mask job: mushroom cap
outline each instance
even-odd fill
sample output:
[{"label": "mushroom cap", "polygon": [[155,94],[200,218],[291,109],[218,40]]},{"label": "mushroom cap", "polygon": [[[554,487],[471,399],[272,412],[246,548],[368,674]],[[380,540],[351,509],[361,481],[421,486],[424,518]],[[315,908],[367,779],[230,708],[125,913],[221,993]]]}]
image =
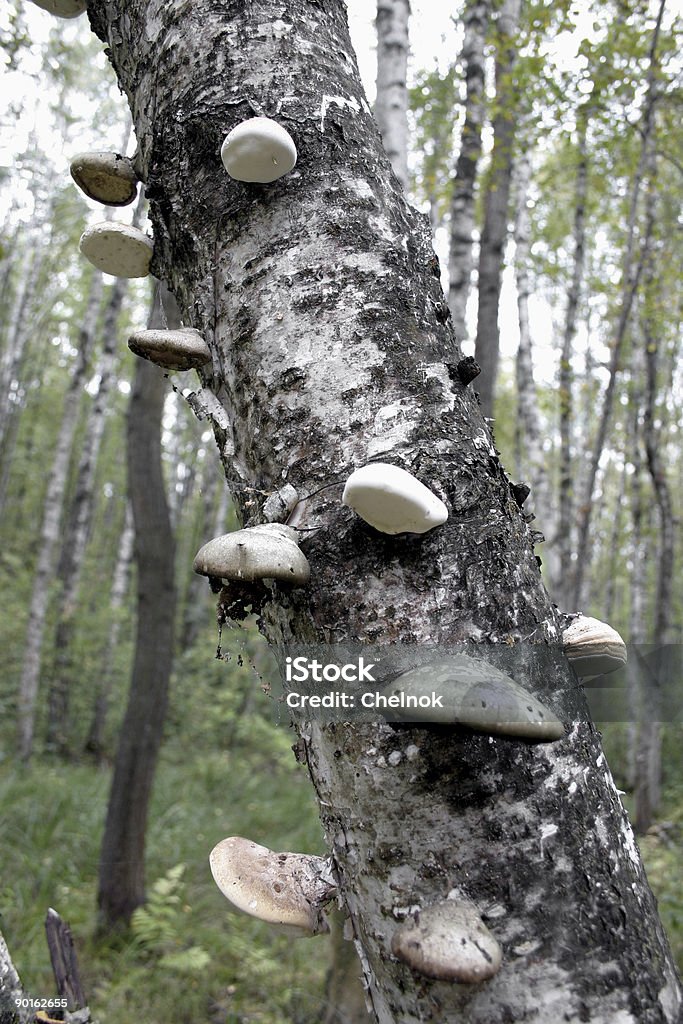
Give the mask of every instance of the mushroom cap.
[{"label": "mushroom cap", "polygon": [[277,853],[247,839],[237,836],[224,839],[215,846],[210,855],[210,868],[216,884],[226,898],[237,908],[295,937],[306,937],[330,931],[321,909],[314,904],[318,887],[317,879],[324,865],[323,858],[294,853]]},{"label": "mushroom cap", "polygon": [[288,518],[299,500],[298,493],[292,485],[287,483],[279,490],[269,495],[263,506],[263,516],[269,522],[281,522]]},{"label": "mushroom cap", "polygon": [[184,328],[169,330],[153,329],[143,330],[133,333],[128,340],[128,346],[133,353],[166,369],[185,371],[202,366],[210,360],[211,354],[201,333],[192,328]]},{"label": "mushroom cap", "polygon": [[200,574],[223,579],[252,581],[263,579],[274,579],[294,585],[304,585],[310,580],[310,565],[296,542],[296,531],[280,523],[267,523],[259,526],[249,527],[211,540],[201,548],[195,557],[193,565],[194,571]]},{"label": "mushroom cap", "polygon": [[617,670],[626,664],[627,658],[626,644],[618,632],[606,623],[591,617],[580,615],[563,631],[563,643],[566,655],[571,662],[578,676],[583,677],[602,675]]},{"label": "mushroom cap", "polygon": [[[478,731],[539,742],[552,742],[564,736],[565,728],[553,712],[507,675],[486,662],[461,654],[430,662],[401,674],[383,689],[384,696],[398,696],[404,705],[390,710],[398,717],[405,720],[464,725]],[[434,692],[441,699],[444,707],[432,706],[431,697]],[[409,706],[408,697],[423,700],[425,706]]]},{"label": "mushroom cap", "polygon": [[277,122],[267,117],[254,117],[238,124],[229,133],[221,146],[221,160],[230,177],[240,181],[258,183],[270,183],[291,171],[296,164],[297,153],[294,141],[284,127]]},{"label": "mushroom cap", "polygon": [[478,983],[493,977],[499,969],[502,961],[502,950],[496,939],[487,928],[474,908],[464,903],[449,899],[419,911],[400,925],[392,937],[391,950],[394,955],[424,976],[439,980],[469,983]]},{"label": "mushroom cap", "polygon": [[86,0],[30,0],[38,7],[58,17],[69,19],[77,17],[85,12],[87,8],[87,4]]},{"label": "mushroom cap", "polygon": [[148,276],[150,264],[153,253],[153,244],[147,235],[133,226],[112,222],[104,222],[93,225],[84,232],[80,240],[80,250],[89,262],[102,271],[114,276],[126,278],[136,278]]},{"label": "mushroom cap", "polygon": [[444,523],[448,517],[448,510],[443,502],[409,472],[395,465],[378,462],[369,464],[353,472],[346,481],[341,501],[353,509],[367,522],[376,529],[384,533],[393,535],[406,532],[424,533]]},{"label": "mushroom cap", "polygon": [[71,160],[70,173],[77,186],[90,198],[108,206],[124,206],[130,204],[137,195],[137,177],[129,159],[113,152],[87,152],[78,154]]}]

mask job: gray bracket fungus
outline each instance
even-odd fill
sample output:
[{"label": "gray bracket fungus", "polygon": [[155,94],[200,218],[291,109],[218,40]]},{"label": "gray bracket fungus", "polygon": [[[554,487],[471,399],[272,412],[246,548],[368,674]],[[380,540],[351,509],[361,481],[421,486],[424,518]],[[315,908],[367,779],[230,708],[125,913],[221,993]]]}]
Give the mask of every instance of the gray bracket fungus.
[{"label": "gray bracket fungus", "polygon": [[609,625],[595,618],[579,615],[564,631],[562,636],[565,653],[578,675],[583,678],[605,674],[618,670],[626,664],[627,658],[626,645],[619,633]]},{"label": "gray bracket fungus", "polygon": [[133,333],[128,340],[128,347],[133,353],[154,363],[167,370],[185,371],[202,367],[212,358],[209,349],[200,331],[190,328],[180,329],[148,329]]},{"label": "gray bracket fungus", "polygon": [[290,172],[296,164],[297,153],[294,141],[284,127],[277,122],[267,117],[254,117],[239,124],[232,129],[224,140],[221,150],[221,160],[227,172],[233,179],[250,183],[270,183]]},{"label": "gray bracket fungus", "polygon": [[78,154],[71,160],[70,173],[75,183],[89,198],[108,206],[124,206],[132,203],[137,194],[137,177],[130,159],[113,152],[88,152]]},{"label": "gray bracket fungus", "polygon": [[285,484],[282,488],[270,495],[265,502],[263,506],[263,516],[269,522],[284,522],[289,516],[294,509],[298,502],[298,493],[294,487],[290,484]]},{"label": "gray bracket fungus", "polygon": [[335,895],[335,887],[330,875],[328,862],[320,857],[295,853],[278,853],[242,837],[225,838],[215,846],[210,855],[210,866],[213,877],[222,894],[238,909],[269,924],[275,928],[293,937],[309,937],[330,931],[321,906]]},{"label": "gray bracket fungus", "polygon": [[249,527],[211,540],[201,548],[195,557],[193,565],[194,571],[200,574],[225,580],[253,581],[267,579],[272,579],[298,586],[306,585],[310,578],[310,564],[298,547],[296,530],[282,524],[268,523],[259,526]]},{"label": "gray bracket fungus", "polygon": [[444,503],[430,490],[408,471],[392,464],[378,462],[369,464],[354,471],[347,480],[342,495],[342,502],[350,507],[370,525],[379,531],[391,535],[409,532],[422,534],[442,524],[448,519],[448,511]]},{"label": "gray bracket fungus", "polygon": [[[478,731],[538,742],[552,742],[565,736],[564,726],[552,711],[511,678],[486,662],[463,655],[454,655],[427,663],[400,675],[384,688],[383,695],[397,698],[398,706],[392,709],[392,715],[404,720],[463,725]],[[441,698],[443,707],[433,706],[432,694]]]},{"label": "gray bracket fungus", "polygon": [[34,5],[48,12],[53,15],[61,18],[70,19],[78,17],[87,10],[87,5],[86,0],[31,0]]},{"label": "gray bracket fungus", "polygon": [[81,252],[90,263],[100,270],[113,276],[125,278],[138,278],[148,276],[153,252],[153,244],[150,238],[140,230],[132,226],[111,222],[102,222],[87,229],[81,237],[79,247]]},{"label": "gray bracket fungus", "polygon": [[438,980],[473,984],[488,980],[496,974],[502,962],[502,950],[496,939],[484,924],[476,910],[468,904],[449,899],[415,912],[394,933],[391,944],[392,953],[414,970],[427,977]]}]

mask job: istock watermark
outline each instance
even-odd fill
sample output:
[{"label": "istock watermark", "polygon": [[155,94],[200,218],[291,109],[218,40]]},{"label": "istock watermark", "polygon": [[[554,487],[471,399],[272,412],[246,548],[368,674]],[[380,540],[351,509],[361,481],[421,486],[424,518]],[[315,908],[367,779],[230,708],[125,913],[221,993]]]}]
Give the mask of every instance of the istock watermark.
[{"label": "istock watermark", "polygon": [[287,656],[285,660],[285,678],[288,683],[324,682],[333,683],[341,681],[352,683],[377,682],[372,673],[375,663],[366,664],[363,656],[359,657],[356,662],[343,664],[327,663],[301,655],[297,657]]}]

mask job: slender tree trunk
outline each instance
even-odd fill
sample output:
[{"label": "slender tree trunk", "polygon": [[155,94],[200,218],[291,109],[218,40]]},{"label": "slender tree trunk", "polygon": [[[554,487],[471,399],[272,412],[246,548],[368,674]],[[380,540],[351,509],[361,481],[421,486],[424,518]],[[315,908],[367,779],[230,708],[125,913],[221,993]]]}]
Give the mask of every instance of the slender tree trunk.
[{"label": "slender tree trunk", "polygon": [[519,326],[519,343],[516,364],[517,406],[517,436],[523,475],[527,475],[532,489],[531,498],[527,511],[534,511],[549,532],[552,514],[547,470],[534,376],[531,334],[528,303],[531,289],[529,274],[530,223],[527,203],[531,166],[528,154],[523,154],[516,167],[515,194],[516,205],[515,236],[516,251],[515,264]]},{"label": "slender tree trunk", "polygon": [[467,339],[466,310],[472,277],[475,215],[475,194],[478,169],[482,146],[482,131],[486,108],[485,85],[485,43],[490,13],[490,0],[466,0],[462,17],[465,35],[461,58],[465,74],[466,95],[465,100],[465,115],[454,179],[450,215],[449,282],[448,304],[453,318],[455,336],[461,344]]},{"label": "slender tree trunk", "polygon": [[114,676],[113,665],[121,630],[121,614],[128,586],[134,541],[134,533],[131,507],[127,504],[112,580],[109,603],[111,615],[111,624],[105,649],[101,661],[102,669],[98,676],[95,687],[95,697],[91,721],[84,749],[99,761],[103,758],[105,730],[110,701],[110,694]]},{"label": "slender tree trunk", "polygon": [[[195,552],[206,537],[217,537],[227,532],[229,528],[228,519],[230,508],[230,493],[223,478],[218,476],[218,467],[210,464],[210,483],[206,484],[199,523],[200,529],[196,537]],[[205,581],[195,573],[186,579],[186,586],[181,643],[183,650],[193,645],[200,631],[204,617],[204,603],[201,596],[205,593]],[[220,488],[217,502],[215,491]]]},{"label": "slender tree trunk", "polygon": [[[129,410],[127,451],[129,491],[135,530],[135,556],[137,567],[137,628],[135,654],[128,703],[120,734],[100,856],[98,888],[99,921],[102,928],[127,924],[134,909],[145,901],[144,860],[148,807],[167,707],[169,678],[172,669],[175,598],[174,563],[174,539],[171,527],[161,461],[162,414],[167,387],[162,370],[145,360],[138,360]],[[160,327],[157,301],[157,313],[150,318],[150,326]]]},{"label": "slender tree trunk", "polygon": [[377,32],[377,66],[375,116],[392,168],[405,191],[409,182],[407,161],[408,141],[408,119],[407,65],[409,50],[409,31],[410,5],[409,0],[377,0],[376,28]]},{"label": "slender tree trunk", "polygon": [[[645,297],[642,324],[646,374],[644,413],[644,437],[648,471],[651,478],[659,520],[657,574],[652,641],[658,647],[669,640],[676,548],[672,499],[665,466],[662,457],[663,431],[658,422],[658,383],[661,342],[653,311],[663,298],[657,285],[654,255],[651,251],[646,262],[644,274]],[[662,703],[658,683],[650,681],[643,691],[643,716],[640,726],[637,760],[638,772],[636,790],[636,830],[642,833],[650,827],[661,800],[661,735]],[[650,184],[646,202],[649,234],[654,231],[655,209],[656,156],[652,150]],[[669,402],[663,402],[661,408],[666,408]]]},{"label": "slender tree trunk", "polygon": [[[674,1023],[679,1016],[681,990],[633,840],[579,687],[560,649],[559,621],[543,588],[529,534],[472,393],[445,365],[456,348],[424,219],[409,207],[395,182],[362,95],[341,0],[256,0],[212,6],[145,0],[118,0],[90,0],[89,13],[133,106],[142,175],[152,196],[156,264],[211,345],[216,377],[205,374],[192,404],[209,412],[238,510],[245,524],[263,521],[255,491],[273,492],[287,479],[302,497],[297,520],[313,573],[308,587],[287,592],[276,584],[259,592],[263,630],[278,653],[290,642],[384,644],[383,653],[429,660],[430,645],[471,643],[489,661],[508,654],[525,686],[547,699],[567,723],[568,736],[555,744],[533,745],[450,727],[300,721],[300,745],[320,801],[323,827],[378,1024],[488,1024],[492,1021],[615,1023],[619,1019]],[[505,950],[505,966],[481,985],[452,985],[415,974],[391,953],[391,940],[400,920],[446,898],[455,888],[479,907]],[[419,537],[389,537],[372,531],[339,502],[348,471],[374,459],[390,460],[412,470],[448,503],[451,518],[443,528]],[[217,156],[223,134],[272,96],[285,97],[277,116],[294,135],[299,154],[297,172],[265,189],[227,181]]]},{"label": "slender tree trunk", "polygon": [[27,1009],[17,1006],[17,1002],[26,997],[18,974],[12,960],[3,936],[0,932],[0,1024],[28,1024],[29,1019],[33,1020],[33,1013]]},{"label": "slender tree trunk", "polygon": [[559,459],[558,514],[557,543],[558,547],[559,567],[555,588],[558,599],[565,608],[570,607],[571,580],[574,574],[572,562],[574,517],[574,483],[572,451],[573,407],[573,349],[585,264],[585,230],[588,175],[587,133],[589,118],[587,107],[582,107],[579,113],[573,230],[573,264],[568,294],[559,370],[560,450]]},{"label": "slender tree trunk", "polygon": [[480,244],[478,282],[478,313],[475,357],[482,371],[477,383],[483,415],[492,418],[499,352],[498,312],[506,242],[508,237],[508,215],[516,130],[518,119],[517,85],[513,76],[518,54],[516,39],[521,9],[521,0],[503,0],[496,26],[497,43],[495,69],[496,96],[495,101],[497,112],[492,122],[494,141],[484,203],[484,221]]},{"label": "slender tree trunk", "polygon": [[96,270],[92,275],[89,297],[78,339],[78,351],[65,397],[63,413],[49,475],[44,504],[42,525],[38,541],[32,595],[29,613],[24,659],[19,689],[18,712],[18,730],[19,752],[22,759],[27,760],[32,755],[35,727],[36,707],[50,590],[55,567],[55,557],[59,540],[64,496],[72,445],[79,416],[81,390],[84,385],[94,338],[100,298],[101,274]]},{"label": "slender tree trunk", "polygon": [[103,325],[103,346],[97,368],[99,387],[87,417],[83,445],[77,469],[75,489],[63,532],[63,539],[56,576],[60,588],[53,663],[48,693],[47,747],[63,756],[68,752],[70,741],[70,689],[74,677],[73,640],[81,576],[95,503],[94,488],[98,457],[105,426],[111,388],[115,380],[115,371],[120,343],[117,325],[128,283],[126,279],[119,278],[114,282],[105,310]]},{"label": "slender tree trunk", "polygon": [[593,507],[593,498],[599,463],[608,435],[617,378],[620,369],[622,349],[629,321],[633,300],[637,290],[643,265],[647,257],[649,233],[641,250],[640,258],[636,259],[638,212],[643,179],[648,165],[650,148],[653,142],[656,103],[658,94],[657,79],[657,47],[666,0],[661,0],[650,49],[646,92],[642,121],[640,156],[632,184],[622,278],[622,291],[619,315],[615,330],[609,366],[609,378],[603,399],[597,433],[590,460],[587,481],[579,514],[576,571],[574,578],[573,603],[576,608],[581,606],[587,563],[587,550]]}]

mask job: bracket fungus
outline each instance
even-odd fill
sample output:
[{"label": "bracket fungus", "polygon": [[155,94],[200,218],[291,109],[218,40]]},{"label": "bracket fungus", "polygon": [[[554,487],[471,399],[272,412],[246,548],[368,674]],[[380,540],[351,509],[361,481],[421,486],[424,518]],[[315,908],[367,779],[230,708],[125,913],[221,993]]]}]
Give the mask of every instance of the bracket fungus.
[{"label": "bracket fungus", "polygon": [[294,937],[307,937],[329,932],[329,927],[321,907],[333,897],[335,890],[327,861],[320,857],[294,853],[278,853],[242,837],[229,837],[218,843],[210,853],[210,868],[216,884],[225,897],[237,908]]},{"label": "bracket fungus", "polygon": [[228,174],[235,180],[253,183],[270,183],[290,172],[295,166],[297,159],[297,151],[293,140],[284,127],[277,122],[267,117],[254,117],[239,124],[230,131],[221,146],[221,160]]},{"label": "bracket fungus", "polygon": [[414,970],[427,977],[439,980],[466,983],[478,983],[489,979],[497,973],[502,962],[502,950],[496,939],[487,928],[474,908],[463,902],[448,899],[417,912],[398,927],[392,938],[391,952]]},{"label": "bracket fungus", "polygon": [[[507,675],[482,661],[462,653],[430,662],[401,674],[383,689],[383,695],[393,700],[389,705],[392,714],[401,720],[463,725],[477,731],[538,742],[553,742],[564,736],[565,728],[553,712]],[[434,699],[434,694],[440,699],[440,706]]]},{"label": "bracket fungus", "polygon": [[591,617],[578,615],[563,632],[563,643],[566,654],[578,676],[585,678],[609,673],[617,670],[626,664],[627,656],[626,644],[618,632],[606,623]]},{"label": "bracket fungus", "polygon": [[294,509],[299,500],[298,492],[291,484],[287,483],[279,490],[269,495],[263,506],[263,516],[269,522],[282,522],[287,519]]},{"label": "bracket fungus", "polygon": [[87,11],[87,4],[86,0],[30,0],[38,7],[58,17],[68,19],[76,18]]},{"label": "bracket fungus", "polygon": [[296,530],[279,523],[268,523],[247,528],[215,538],[204,545],[195,556],[193,567],[196,573],[219,579],[251,581],[272,579],[298,586],[304,586],[310,579],[310,566],[305,556],[298,547]]},{"label": "bracket fungus", "polygon": [[434,493],[407,471],[395,465],[378,462],[369,464],[353,472],[346,481],[342,496],[342,502],[350,507],[371,526],[383,533],[394,535],[406,532],[424,533],[444,523],[448,517],[448,511],[445,505]]},{"label": "bracket fungus", "polygon": [[88,261],[101,271],[117,277],[128,278],[138,278],[148,276],[153,252],[153,244],[150,238],[140,230],[132,226],[113,222],[103,222],[94,225],[86,230],[81,237],[79,248]]},{"label": "bracket fungus", "polygon": [[87,152],[76,155],[71,161],[70,172],[75,183],[89,198],[108,206],[124,206],[132,203],[137,194],[137,177],[130,159],[113,152]]},{"label": "bracket fungus", "polygon": [[190,328],[168,330],[156,329],[143,330],[133,333],[128,340],[128,346],[133,353],[154,363],[165,369],[182,371],[199,368],[211,360],[211,354],[202,335],[197,330]]}]

